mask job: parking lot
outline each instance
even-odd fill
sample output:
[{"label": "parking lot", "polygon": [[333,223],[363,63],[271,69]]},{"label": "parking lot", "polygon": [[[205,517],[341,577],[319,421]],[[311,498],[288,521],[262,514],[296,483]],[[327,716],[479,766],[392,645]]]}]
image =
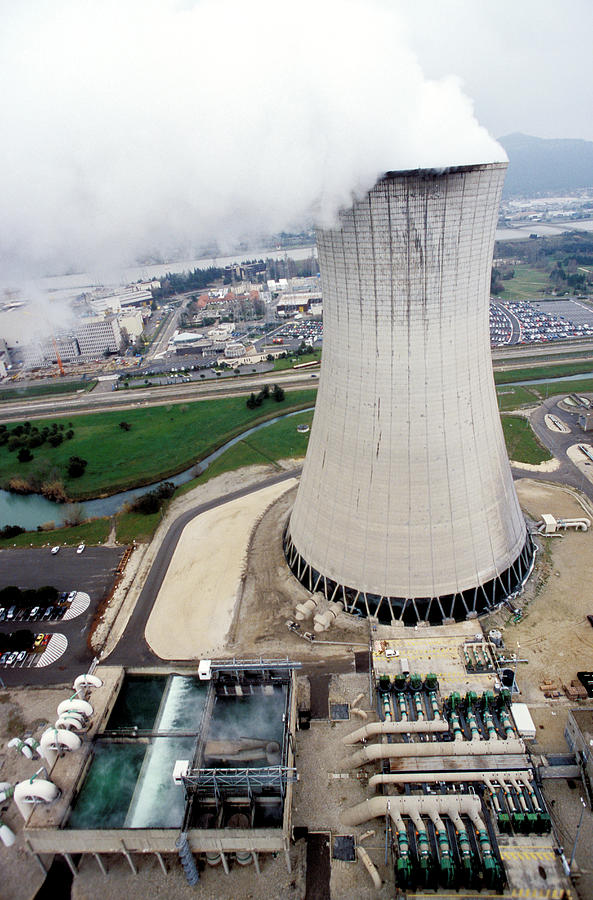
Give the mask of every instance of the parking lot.
[{"label": "parking lot", "polygon": [[[76,598],[62,607],[52,606],[49,614],[47,605],[33,618],[29,620],[30,611],[20,612],[10,621],[0,621],[0,633],[6,634],[25,629],[37,634],[49,635],[44,662],[39,663],[39,653],[18,651],[8,665],[6,659],[0,666],[0,675],[6,684],[45,683],[60,682],[74,674],[84,671],[93,657],[87,646],[87,634],[98,605],[109,592],[113,583],[116,571],[124,551],[120,548],[90,547],[78,556],[75,548],[62,548],[58,554],[52,555],[49,549],[11,550],[0,550],[0,589],[13,585],[25,590],[53,586],[60,592],[77,592]],[[56,665],[46,665],[54,656]],[[64,638],[67,642],[67,650],[63,654]]]},{"label": "parking lot", "polygon": [[575,300],[557,301],[499,301],[490,304],[490,325],[491,345],[539,343],[593,336],[593,311]]}]

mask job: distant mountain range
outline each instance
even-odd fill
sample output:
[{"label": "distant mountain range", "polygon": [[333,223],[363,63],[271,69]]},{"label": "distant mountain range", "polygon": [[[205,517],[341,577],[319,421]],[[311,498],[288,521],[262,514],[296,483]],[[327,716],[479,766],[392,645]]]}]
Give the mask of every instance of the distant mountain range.
[{"label": "distant mountain range", "polygon": [[532,196],[538,194],[579,190],[583,188],[593,188],[593,142],[574,139],[544,139],[519,133],[514,133],[498,139],[500,143],[506,150],[510,161],[504,188],[504,196],[523,195]]}]

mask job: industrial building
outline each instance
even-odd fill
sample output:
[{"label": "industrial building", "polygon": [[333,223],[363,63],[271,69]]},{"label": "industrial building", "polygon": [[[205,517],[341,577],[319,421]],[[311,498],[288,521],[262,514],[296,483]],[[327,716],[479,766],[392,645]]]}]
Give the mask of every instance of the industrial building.
[{"label": "industrial building", "polygon": [[134,854],[153,853],[165,871],[164,857],[178,857],[191,885],[199,879],[196,861],[228,870],[231,861],[243,866],[253,863],[258,871],[262,854],[283,854],[290,871],[289,847],[292,793],[296,772],[294,761],[294,734],[296,723],[295,663],[284,660],[201,661],[198,671],[127,670],[117,667],[100,667],[76,680],[77,691],[58,706],[59,721],[39,739],[47,762],[45,777],[32,779],[15,788],[15,800],[26,820],[27,845],[34,854],[62,853],[75,873],[74,854],[92,854],[103,872],[109,868],[103,854],[123,854],[135,873]]},{"label": "industrial building", "polygon": [[490,272],[497,216],[506,163],[454,167],[443,171],[421,170],[386,174],[365,197],[340,214],[339,226],[317,232],[324,305],[324,348],[318,395],[305,465],[285,539],[285,554],[292,572],[306,588],[343,603],[347,611],[377,617],[381,622],[442,622],[480,615],[519,591],[532,569],[534,550],[516,496],[500,422],[490,357],[488,321]]}]

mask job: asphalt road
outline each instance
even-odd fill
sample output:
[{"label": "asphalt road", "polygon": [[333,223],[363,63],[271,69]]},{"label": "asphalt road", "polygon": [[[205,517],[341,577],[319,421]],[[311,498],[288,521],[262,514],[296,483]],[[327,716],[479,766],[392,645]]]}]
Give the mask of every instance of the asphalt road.
[{"label": "asphalt road", "polygon": [[0,421],[40,418],[51,418],[62,415],[113,409],[130,409],[140,406],[149,406],[184,403],[224,396],[241,396],[260,389],[263,382],[277,383],[287,390],[315,387],[317,382],[312,379],[310,372],[284,374],[280,372],[267,372],[262,375],[246,378],[224,377],[210,384],[198,382],[126,391],[93,392],[64,398],[59,396],[38,400],[13,401],[0,403]]},{"label": "asphalt road", "polygon": [[226,504],[264,488],[299,476],[302,469],[299,468],[267,478],[258,483],[196,506],[175,520],[162,542],[124,634],[111,655],[107,659],[108,664],[131,666],[162,664],[162,660],[152,653],[144,637],[145,628],[150,614],[180,537],[185,527],[191,520],[207,511]]},{"label": "asphalt road", "polygon": [[28,684],[49,684],[67,681],[86,670],[93,657],[87,646],[87,635],[98,605],[111,589],[117,568],[125,548],[88,547],[81,555],[76,554],[76,548],[63,548],[54,557],[48,548],[40,549],[28,549],[0,550],[0,588],[15,585],[23,589],[52,585],[60,591],[80,590],[89,594],[91,601],[88,609],[78,617],[68,621],[0,623],[0,632],[8,632],[28,627],[35,632],[51,633],[62,632],[68,638],[68,647],[63,657],[50,666],[39,668],[12,668],[0,667],[0,676],[8,686]]},{"label": "asphalt road", "polygon": [[[540,481],[545,481],[565,484],[580,491],[593,501],[593,486],[567,455],[567,449],[577,443],[581,442],[585,436],[577,423],[578,413],[570,413],[558,407],[557,402],[566,395],[561,395],[546,400],[532,415],[530,419],[533,430],[543,445],[547,447],[560,461],[560,468],[552,472],[531,472],[519,469],[513,469],[515,479],[526,478],[535,478]],[[545,423],[545,415],[551,413],[570,427],[571,432],[566,434],[550,430]]]}]

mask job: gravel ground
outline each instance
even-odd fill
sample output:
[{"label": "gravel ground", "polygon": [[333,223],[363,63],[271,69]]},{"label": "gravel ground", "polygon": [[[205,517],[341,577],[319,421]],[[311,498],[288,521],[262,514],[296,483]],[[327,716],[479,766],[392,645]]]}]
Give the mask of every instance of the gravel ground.
[{"label": "gravel ground", "polygon": [[[69,684],[50,688],[13,688],[0,692],[0,781],[14,784],[32,776],[44,762],[37,759],[29,760],[13,749],[8,749],[6,745],[11,738],[17,736],[22,738],[33,736],[38,740],[48,723],[53,723],[56,718],[56,707],[67,695]],[[29,900],[34,897],[45,879],[35,859],[26,849],[23,837],[23,820],[14,802],[10,800],[2,804],[2,821],[13,830],[17,837],[16,843],[8,849],[0,842],[0,869],[1,873],[0,894],[3,900]],[[48,868],[52,857],[44,857],[44,862]]]}]

